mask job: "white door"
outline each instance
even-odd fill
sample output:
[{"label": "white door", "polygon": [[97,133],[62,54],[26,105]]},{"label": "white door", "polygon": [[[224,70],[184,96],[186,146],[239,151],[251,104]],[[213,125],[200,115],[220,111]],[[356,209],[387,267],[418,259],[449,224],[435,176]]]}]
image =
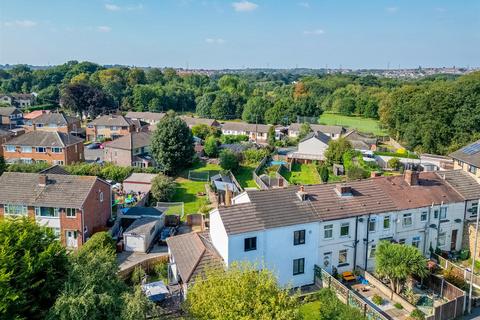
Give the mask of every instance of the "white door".
[{"label": "white door", "polygon": [[330,252],[325,252],[323,256],[323,261],[321,267],[323,269],[329,273],[331,274],[332,272],[332,253]]},{"label": "white door", "polygon": [[77,248],[78,246],[77,235],[77,231],[69,230],[67,230],[66,233],[66,246],[72,248]]}]

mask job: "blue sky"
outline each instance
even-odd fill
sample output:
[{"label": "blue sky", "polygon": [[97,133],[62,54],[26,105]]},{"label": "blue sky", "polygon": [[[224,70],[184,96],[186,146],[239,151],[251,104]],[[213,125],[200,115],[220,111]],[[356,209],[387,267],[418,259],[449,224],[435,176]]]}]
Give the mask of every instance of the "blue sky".
[{"label": "blue sky", "polygon": [[240,0],[227,1],[193,0],[1,0],[0,5],[0,63],[57,64],[70,60],[87,60],[103,64],[122,64],[144,66],[206,68],[282,67],[383,68],[430,66],[480,66],[480,1],[442,0],[355,1],[327,0],[320,1]]}]

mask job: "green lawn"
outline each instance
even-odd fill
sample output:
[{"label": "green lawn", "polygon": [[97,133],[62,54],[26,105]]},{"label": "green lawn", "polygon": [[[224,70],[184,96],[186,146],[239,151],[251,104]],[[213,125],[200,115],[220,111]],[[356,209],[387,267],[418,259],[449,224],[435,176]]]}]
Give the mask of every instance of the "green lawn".
[{"label": "green lawn", "polygon": [[307,303],[301,305],[300,308],[300,313],[303,319],[306,320],[314,320],[319,318],[320,306],[320,302],[318,301],[315,301]]},{"label": "green lawn", "polygon": [[195,213],[197,213],[202,204],[206,202],[207,198],[206,196],[199,196],[198,193],[205,193],[205,185],[209,181],[196,181],[187,179],[189,170],[193,170],[195,172],[209,172],[209,177],[210,177],[218,173],[221,169],[219,165],[211,164],[205,164],[200,162],[181,173],[180,176],[175,179],[178,185],[176,192],[171,202],[184,202],[184,211],[185,215]]},{"label": "green lawn", "polygon": [[253,179],[253,171],[255,168],[255,166],[249,165],[242,165],[238,171],[234,174],[236,179],[242,187],[243,188],[255,188],[257,187]]},{"label": "green lawn", "polygon": [[285,170],[281,173],[290,184],[320,184],[320,179],[318,173],[314,164],[300,164],[296,163],[292,165],[291,173]]},{"label": "green lawn", "polygon": [[337,125],[346,127],[352,129],[356,129],[361,132],[367,133],[371,133],[382,136],[387,134],[385,130],[382,130],[379,126],[379,122],[375,119],[353,116],[346,116],[338,114],[329,113],[325,113],[320,116],[319,123],[326,125]]}]

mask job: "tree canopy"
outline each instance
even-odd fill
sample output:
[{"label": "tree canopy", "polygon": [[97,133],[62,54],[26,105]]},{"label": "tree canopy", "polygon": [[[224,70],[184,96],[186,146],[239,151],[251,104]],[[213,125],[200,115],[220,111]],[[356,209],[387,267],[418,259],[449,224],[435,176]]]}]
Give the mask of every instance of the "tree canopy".
[{"label": "tree canopy", "polygon": [[151,144],[150,144],[152,155],[160,169],[167,174],[172,175],[187,167],[192,163],[194,155],[193,136],[190,130],[184,121],[177,117],[174,112],[168,112],[157,125],[157,126],[152,136]]},{"label": "tree canopy", "polygon": [[199,320],[232,319],[242,319],[246,320],[263,319],[291,320],[300,319],[297,298],[289,293],[288,289],[281,289],[278,285],[275,276],[266,269],[257,270],[253,265],[246,264],[234,264],[226,270],[220,269],[213,269],[207,270],[204,278],[197,278],[193,286],[189,289],[185,307],[188,314],[192,317]]},{"label": "tree canopy", "polygon": [[50,229],[40,226],[34,221],[27,218],[21,219],[0,219],[0,319],[43,319],[47,311],[53,304],[63,286],[68,270],[68,262],[65,250]]}]

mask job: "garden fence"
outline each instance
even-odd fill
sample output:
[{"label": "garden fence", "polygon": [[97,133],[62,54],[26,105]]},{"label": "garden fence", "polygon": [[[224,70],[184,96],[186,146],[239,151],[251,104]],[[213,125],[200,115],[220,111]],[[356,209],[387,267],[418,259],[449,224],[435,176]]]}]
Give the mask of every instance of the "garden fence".
[{"label": "garden fence", "polygon": [[255,169],[252,174],[253,174],[253,179],[257,185],[259,189],[264,190],[265,190],[269,189],[267,185],[265,183],[258,175],[258,174],[266,163],[268,159],[268,157],[264,157],[257,167]]},{"label": "garden fence", "polygon": [[315,265],[315,283],[323,288],[329,288],[335,291],[340,300],[344,303],[352,307],[359,309],[366,318],[370,320],[392,320],[392,318],[382,311],[374,307],[368,303],[363,300],[357,293],[349,289],[339,281],[327,272],[319,267],[320,266]]},{"label": "garden fence", "polygon": [[471,278],[472,280],[473,285],[479,288],[480,288],[480,276],[473,274],[473,278],[470,271],[432,252],[431,257],[432,258],[437,261],[440,267],[446,270],[451,269],[457,275],[461,277],[468,283],[470,283]]}]

